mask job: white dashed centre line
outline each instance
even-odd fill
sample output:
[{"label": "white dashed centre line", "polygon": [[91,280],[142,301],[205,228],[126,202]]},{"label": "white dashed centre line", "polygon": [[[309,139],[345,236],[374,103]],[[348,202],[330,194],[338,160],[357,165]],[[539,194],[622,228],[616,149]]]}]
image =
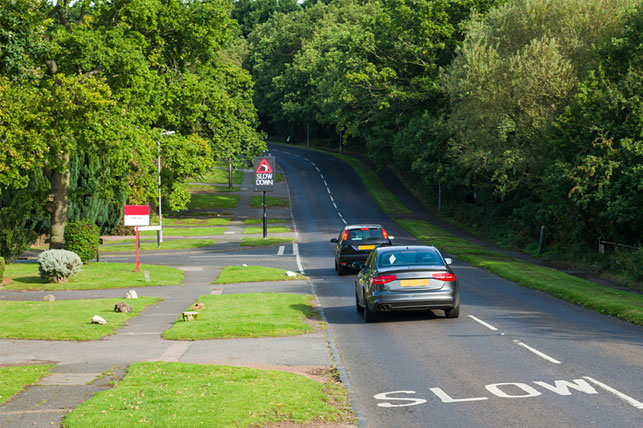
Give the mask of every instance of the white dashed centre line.
[{"label": "white dashed centre line", "polygon": [[482,325],[493,331],[497,331],[498,329],[493,326],[492,325],[487,323],[472,315],[468,315],[470,318]]},{"label": "white dashed centre line", "polygon": [[282,256],[284,254],[285,246],[279,246],[278,252],[277,254],[278,256]]},{"label": "white dashed centre line", "polygon": [[561,362],[527,345],[517,340],[513,340],[513,342],[522,347],[541,357],[542,358],[555,364],[561,364]]}]

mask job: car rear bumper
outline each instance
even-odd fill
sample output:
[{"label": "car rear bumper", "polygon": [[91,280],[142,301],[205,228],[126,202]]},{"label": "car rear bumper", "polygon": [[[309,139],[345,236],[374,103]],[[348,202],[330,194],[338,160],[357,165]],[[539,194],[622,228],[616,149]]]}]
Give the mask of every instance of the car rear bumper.
[{"label": "car rear bumper", "polygon": [[429,291],[421,293],[415,292],[411,293],[391,292],[385,291],[379,292],[375,292],[373,296],[368,296],[367,300],[370,308],[375,311],[394,311],[432,309],[446,309],[453,308],[459,305],[459,296],[457,290],[441,290]]},{"label": "car rear bumper", "polygon": [[360,254],[355,254],[341,255],[339,258],[339,264],[346,268],[351,268],[351,264],[357,262],[363,265],[370,253],[371,252]]}]

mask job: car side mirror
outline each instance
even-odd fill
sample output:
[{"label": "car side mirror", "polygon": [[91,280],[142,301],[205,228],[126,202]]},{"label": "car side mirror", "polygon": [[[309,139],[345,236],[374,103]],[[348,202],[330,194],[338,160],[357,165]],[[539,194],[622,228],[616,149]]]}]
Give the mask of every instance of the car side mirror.
[{"label": "car side mirror", "polygon": [[331,239],[330,240],[331,243],[336,243],[338,242],[337,238],[333,238]]},{"label": "car side mirror", "polygon": [[453,259],[451,258],[445,258],[445,261],[447,265],[451,265],[453,263]]}]

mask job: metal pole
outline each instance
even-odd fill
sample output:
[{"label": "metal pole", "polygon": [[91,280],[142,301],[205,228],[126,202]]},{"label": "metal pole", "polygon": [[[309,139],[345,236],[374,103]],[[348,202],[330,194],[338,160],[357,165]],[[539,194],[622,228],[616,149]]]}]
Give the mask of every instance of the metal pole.
[{"label": "metal pole", "polygon": [[228,160],[228,173],[229,185],[229,189],[231,189],[233,188],[232,181],[232,162],[230,157]]},{"label": "metal pole", "polygon": [[[158,171],[158,203],[159,221],[159,225],[160,229],[157,232],[157,245],[160,250],[160,243],[163,242],[162,228],[162,224],[161,191],[161,153],[160,136],[157,141],[158,163],[157,161]],[[160,134],[163,135],[163,132]]]},{"label": "metal pole", "polygon": [[263,239],[267,239],[267,222],[266,203],[266,191],[263,191]]},{"label": "metal pole", "polygon": [[537,254],[541,254],[542,249],[544,241],[544,235],[545,227],[543,224],[540,229],[539,245],[538,247]]}]

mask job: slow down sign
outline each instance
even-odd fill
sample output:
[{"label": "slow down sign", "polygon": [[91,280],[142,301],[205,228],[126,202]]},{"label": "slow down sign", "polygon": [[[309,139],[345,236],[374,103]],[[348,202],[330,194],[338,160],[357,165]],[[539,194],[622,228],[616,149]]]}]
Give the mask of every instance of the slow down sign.
[{"label": "slow down sign", "polygon": [[254,158],[255,184],[254,191],[260,191],[264,192],[269,191],[273,191],[275,180],[275,160],[273,156],[258,156]]}]

